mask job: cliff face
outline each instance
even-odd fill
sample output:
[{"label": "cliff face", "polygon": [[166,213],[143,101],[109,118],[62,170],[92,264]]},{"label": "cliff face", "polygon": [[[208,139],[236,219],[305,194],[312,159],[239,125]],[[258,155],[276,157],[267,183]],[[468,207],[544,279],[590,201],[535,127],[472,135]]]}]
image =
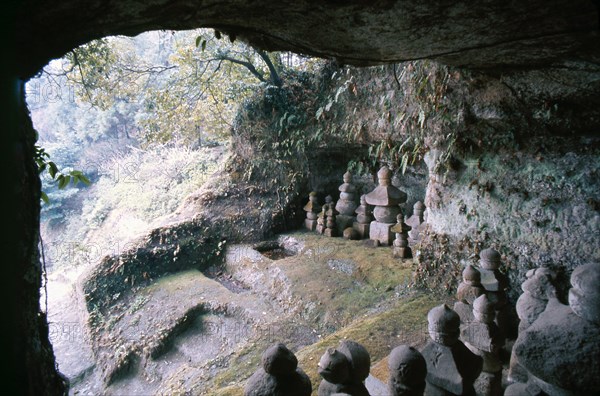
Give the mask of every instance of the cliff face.
[{"label": "cliff face", "polygon": [[[549,266],[563,273],[562,286],[566,291],[568,275],[577,265],[599,260],[600,200],[600,111],[600,66],[583,62],[548,68],[492,74],[447,67],[433,62],[420,61],[364,69],[347,67],[331,71],[315,89],[321,93],[308,104],[296,103],[294,112],[309,114],[300,127],[309,139],[319,133],[326,135],[304,160],[306,180],[298,192],[304,201],[309,190],[338,197],[337,187],[346,168],[364,173],[355,179],[360,192],[365,193],[375,187],[373,175],[381,164],[389,164],[395,171],[395,184],[410,193],[405,212],[410,216],[414,201],[423,200],[428,208],[429,230],[444,240],[433,238],[423,244],[418,277],[420,284],[433,288],[444,286],[452,294],[465,262],[477,262],[479,249],[493,246],[504,255],[504,268],[513,280],[512,297],[517,298],[526,270],[539,266]],[[238,125],[235,133],[250,142],[243,125]],[[263,154],[253,151],[254,161]],[[450,274],[456,280],[447,282]]]}]

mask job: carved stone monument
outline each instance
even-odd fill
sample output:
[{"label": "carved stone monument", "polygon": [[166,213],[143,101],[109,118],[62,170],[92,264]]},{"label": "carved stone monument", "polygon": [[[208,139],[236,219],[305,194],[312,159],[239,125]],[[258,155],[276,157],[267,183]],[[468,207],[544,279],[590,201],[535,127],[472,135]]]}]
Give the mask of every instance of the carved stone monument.
[{"label": "carved stone monument", "polygon": [[[520,320],[519,327],[519,334],[527,329],[539,316],[546,308],[549,298],[556,298],[556,290],[553,281],[555,280],[556,274],[548,268],[539,268],[530,270],[526,274],[526,279],[521,286],[523,293],[518,299],[516,305],[517,314]],[[511,382],[527,382],[527,371],[519,364],[517,356],[512,352],[509,366],[508,379]]]},{"label": "carved stone monument", "polygon": [[356,230],[360,237],[360,239],[365,239],[369,238],[369,234],[370,224],[373,219],[371,210],[369,206],[366,201],[366,195],[362,195],[360,199],[360,205],[355,211],[356,215],[356,220],[353,224],[353,228]]},{"label": "carved stone monument", "polygon": [[506,332],[508,325],[508,313],[507,296],[506,291],[508,287],[508,279],[499,269],[501,262],[501,256],[496,250],[489,248],[480,252],[480,266],[479,270],[481,275],[481,283],[485,290],[488,297],[494,306],[496,311],[496,316],[495,320],[501,331]]},{"label": "carved stone monument", "polygon": [[397,214],[397,223],[390,230],[395,233],[395,239],[393,243],[393,257],[398,258],[412,258],[412,253],[411,249],[408,244],[408,232],[410,231],[411,227],[407,225],[404,221],[404,217],[402,213]]},{"label": "carved stone monument", "polygon": [[421,352],[427,363],[426,394],[430,396],[439,395],[474,395],[474,389],[473,384],[481,372],[483,362],[482,358],[472,353],[459,339],[460,318],[457,313],[444,304],[430,310],[428,314],[428,328],[431,340]]},{"label": "carved stone monument", "polygon": [[317,196],[316,192],[311,192],[309,195],[309,201],[303,208],[306,213],[305,226],[308,230],[312,231],[316,231],[318,215],[322,207],[318,203]]},{"label": "carved stone monument", "polygon": [[405,203],[407,198],[406,194],[391,184],[392,173],[387,166],[383,166],[378,173],[378,181],[379,185],[365,197],[367,204],[374,206],[373,214],[376,219],[370,223],[370,239],[379,241],[380,245],[391,245],[394,239],[394,234],[390,229],[395,225],[396,217],[400,212],[400,205]]},{"label": "carved stone monument", "polygon": [[472,305],[476,298],[484,294],[485,290],[481,284],[481,276],[479,271],[472,265],[468,264],[462,272],[462,281],[458,287],[456,296],[458,301],[454,305],[454,310],[460,317],[462,326],[466,325],[474,320],[473,313],[473,307]]},{"label": "carved stone monument", "polygon": [[339,186],[340,196],[336,204],[335,208],[339,214],[336,218],[336,220],[338,231],[338,235],[341,235],[347,227],[352,227],[355,220],[355,211],[357,206],[355,200],[356,188],[352,183],[352,173],[346,172],[343,176],[344,183]]},{"label": "carved stone monument", "polygon": [[318,396],[332,396],[338,394],[347,394],[353,396],[370,396],[364,384],[365,379],[368,377],[370,369],[370,356],[363,346],[353,341],[347,340],[342,340],[336,349],[329,348],[321,358],[318,364],[318,372],[323,379],[320,384],[318,390]]},{"label": "carved stone monument", "polygon": [[474,384],[477,395],[488,396],[502,396],[502,362],[500,358],[500,351],[504,344],[504,339],[502,334],[494,321],[495,319],[495,310],[493,305],[484,293],[476,299],[473,304],[473,312],[474,320],[461,328],[461,338],[467,347],[474,353],[482,357],[483,361],[482,372]]},{"label": "carved stone monument", "polygon": [[247,381],[244,391],[244,396],[310,396],[312,391],[312,386],[309,377],[299,368],[297,359],[293,353],[283,344],[277,343],[268,348],[262,355],[262,367],[257,370]]},{"label": "carved stone monument", "polygon": [[421,201],[417,201],[413,206],[413,215],[405,222],[412,228],[408,234],[409,243],[413,244],[419,242],[421,238],[421,233],[424,228],[426,224],[424,220],[424,216],[425,206]]},{"label": "carved stone monument", "polygon": [[546,308],[529,327],[520,333],[512,350],[519,362],[528,371],[528,383],[514,383],[506,389],[505,395],[526,395],[537,389],[548,395],[595,395],[600,393],[600,262],[578,266],[571,275],[571,283],[572,287],[569,291],[569,305],[563,305],[555,297],[550,297]]},{"label": "carved stone monument", "polygon": [[427,367],[426,361],[420,352],[414,348],[406,345],[402,345],[393,349],[388,358],[389,378],[388,384],[389,390],[391,396],[422,396],[425,390],[426,383]]}]

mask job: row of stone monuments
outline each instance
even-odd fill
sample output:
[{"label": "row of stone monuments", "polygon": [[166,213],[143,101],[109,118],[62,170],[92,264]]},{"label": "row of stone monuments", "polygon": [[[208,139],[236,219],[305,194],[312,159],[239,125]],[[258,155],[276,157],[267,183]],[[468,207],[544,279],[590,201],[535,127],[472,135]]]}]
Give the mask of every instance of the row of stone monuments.
[{"label": "row of stone monuments", "polygon": [[394,256],[398,258],[411,258],[412,254],[409,244],[409,239],[412,243],[419,241],[421,232],[425,225],[424,216],[425,206],[419,201],[414,206],[414,214],[406,222],[400,206],[406,204],[407,194],[391,184],[392,173],[387,166],[383,166],[378,173],[378,185],[373,191],[360,197],[360,206],[356,206],[356,188],[352,183],[352,175],[347,171],[343,177],[343,184],[339,186],[340,196],[336,204],[330,194],[326,197],[324,205],[319,205],[316,192],[310,192],[308,202],[303,209],[306,211],[305,228],[327,236],[342,236],[348,239],[370,239],[375,245],[393,245]]},{"label": "row of stone monuments", "polygon": [[[572,287],[569,291],[569,305],[563,305],[557,300],[554,282],[556,275],[548,269],[540,268],[529,271],[522,287],[524,292],[517,301],[517,312],[520,319],[519,334],[512,350],[508,378],[512,383],[503,393],[502,384],[502,362],[500,354],[505,342],[505,319],[507,278],[499,271],[500,255],[492,248],[481,252],[480,267],[466,266],[457,293],[458,300],[453,309],[444,304],[430,310],[427,317],[430,340],[421,352],[410,346],[404,345],[394,348],[388,358],[389,374],[388,395],[418,396],[459,395],[553,396],[600,395],[600,268],[600,264],[581,265],[571,275]],[[318,371],[323,379],[318,389],[318,396],[350,395],[355,396],[369,396],[365,383],[370,370],[370,357],[365,348],[356,342],[343,340],[338,347],[328,349],[318,363]],[[309,396],[312,391],[310,380],[297,365],[297,359],[282,343],[268,348],[262,357],[263,366],[248,381],[244,392],[245,396]]]},{"label": "row of stone monuments", "polygon": [[[392,396],[406,396],[431,395],[474,395],[473,384],[482,370],[482,358],[473,352],[459,340],[460,328],[460,317],[445,304],[432,309],[428,315],[428,329],[431,340],[421,352],[410,346],[402,345],[393,349],[388,358],[389,377],[388,382],[388,394]],[[370,371],[370,357],[368,351],[361,345],[351,340],[342,340],[337,348],[328,348],[318,362],[318,372],[322,379],[317,392],[319,396],[370,396],[365,384]],[[308,396],[313,392],[309,378],[298,366],[297,358],[283,344],[279,343],[267,348],[262,357],[262,366],[248,379],[244,392],[244,396]]]}]

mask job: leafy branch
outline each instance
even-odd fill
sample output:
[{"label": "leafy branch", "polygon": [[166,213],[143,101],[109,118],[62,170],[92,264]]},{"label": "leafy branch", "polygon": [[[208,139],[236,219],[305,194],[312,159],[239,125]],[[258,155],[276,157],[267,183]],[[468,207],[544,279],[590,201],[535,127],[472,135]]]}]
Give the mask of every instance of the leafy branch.
[{"label": "leafy branch", "polygon": [[[90,185],[90,181],[81,171],[73,170],[66,173],[62,173],[54,162],[50,160],[50,155],[41,146],[35,145],[34,158],[38,168],[38,174],[42,174],[46,170],[53,181],[54,180],[58,182],[58,188],[63,189],[70,183],[76,185],[80,182],[86,185]],[[46,193],[42,190],[41,195],[41,199],[47,204],[49,203],[49,199]]]}]

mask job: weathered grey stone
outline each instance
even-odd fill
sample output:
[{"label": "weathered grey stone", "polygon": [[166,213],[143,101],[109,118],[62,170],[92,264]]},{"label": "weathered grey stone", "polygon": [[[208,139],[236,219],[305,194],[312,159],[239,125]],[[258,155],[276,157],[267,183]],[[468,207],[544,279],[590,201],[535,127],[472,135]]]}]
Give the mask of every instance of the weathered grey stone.
[{"label": "weathered grey stone", "polygon": [[425,381],[427,373],[427,364],[421,353],[415,348],[406,345],[402,345],[393,349],[388,358],[389,378],[388,384],[389,390],[391,396],[422,396],[426,385]]},{"label": "weathered grey stone", "polygon": [[311,231],[315,231],[317,226],[317,221],[319,212],[321,211],[321,207],[318,203],[317,196],[316,192],[311,192],[309,195],[309,199],[308,203],[304,206],[303,210],[306,212],[305,227]]},{"label": "weathered grey stone", "polygon": [[413,215],[406,220],[406,222],[412,229],[408,232],[409,242],[412,244],[419,242],[421,238],[421,234],[426,224],[424,220],[424,216],[425,206],[421,201],[417,201],[413,206]]},{"label": "weathered grey stone", "polygon": [[366,200],[366,196],[363,194],[360,199],[360,206],[354,211],[357,215],[357,222],[361,224],[369,224],[372,220],[372,212],[370,207],[367,203]]},{"label": "weathered grey stone", "polygon": [[346,393],[353,396],[370,396],[364,384],[364,380],[368,377],[370,369],[370,358],[368,353],[363,346],[355,342],[347,340],[342,340],[337,349],[329,348],[321,358],[318,364],[318,372],[323,379],[318,389],[318,396],[329,396],[339,393]]},{"label": "weathered grey stone", "polygon": [[494,321],[495,317],[495,313],[494,308],[485,294],[477,298],[473,304],[473,309],[474,321],[461,328],[461,338],[467,347],[475,354],[479,356],[483,359],[482,373],[474,385],[478,395],[488,395],[490,396],[501,395],[502,391],[501,382],[502,362],[500,358],[499,353],[504,344],[504,338]]},{"label": "weathered grey stone", "polygon": [[516,305],[516,311],[520,320],[519,327],[519,331],[523,331],[532,324],[545,309],[549,298],[555,297],[556,291],[552,282],[554,275],[547,272],[548,271],[532,270],[527,273],[527,278],[523,283],[521,287],[524,292],[518,299]]},{"label": "weathered grey stone", "polygon": [[386,224],[375,221],[371,221],[369,229],[369,239],[377,241],[381,245],[388,246],[392,244],[395,236],[391,229],[395,224],[393,223]]},{"label": "weathered grey stone", "polygon": [[559,394],[573,394],[590,395],[600,392],[600,338],[600,326],[579,316],[568,306],[563,305],[553,298],[549,300],[548,306],[532,325],[519,335],[513,349],[519,361],[528,371],[532,380],[545,392],[550,395]]},{"label": "weathered grey stone", "polygon": [[481,276],[479,271],[473,266],[469,264],[465,268],[462,273],[463,280],[458,287],[456,296],[459,301],[463,300],[471,304],[472,304],[475,299],[485,293],[485,290],[481,284]]},{"label": "weathered grey stone", "polygon": [[308,377],[301,369],[297,367],[297,357],[283,344],[279,343],[271,346],[262,354],[262,367],[257,370],[248,380],[244,389],[244,396],[309,396],[312,391],[312,386]]},{"label": "weathered grey stone", "polygon": [[600,264],[594,264],[581,265],[575,269],[571,276],[571,281],[572,287],[569,291],[569,304],[571,308],[577,315],[586,320],[594,323],[600,326]]},{"label": "weathered grey stone", "polygon": [[475,394],[473,384],[481,372],[482,364],[482,358],[472,353],[463,343],[459,341],[451,347],[434,342],[429,342],[421,352],[427,363],[427,379],[426,396],[438,391],[433,394],[440,394],[469,395]]},{"label": "weathered grey stone", "polygon": [[458,314],[450,309],[446,304],[431,309],[428,314],[428,328],[431,340],[421,352],[427,363],[427,385],[426,394],[474,394],[473,383],[480,374],[483,363],[482,358],[474,354],[458,339],[460,322]]},{"label": "weathered grey stone", "polygon": [[337,234],[339,235],[343,235],[344,231],[348,228],[352,228],[355,221],[355,217],[353,216],[349,216],[340,214],[336,216],[335,215],[335,219],[337,230]]},{"label": "weathered grey stone", "polygon": [[458,301],[453,305],[453,310],[459,315],[461,323],[461,327],[465,326],[473,321],[474,321],[473,310],[472,305],[463,300],[464,301]]},{"label": "weathered grey stone", "polygon": [[347,171],[343,176],[344,183],[337,188],[340,192],[340,198],[337,203],[335,207],[339,214],[351,217],[354,217],[354,213],[356,208],[355,197],[356,187],[352,183],[352,175]]},{"label": "weathered grey stone", "polygon": [[408,231],[412,228],[404,222],[404,217],[402,213],[397,215],[397,223],[389,230],[395,233],[395,239],[393,242],[393,257],[398,258],[412,258],[412,252],[408,244]]},{"label": "weathered grey stone", "polygon": [[358,232],[356,233],[359,235],[359,239],[368,239],[370,235],[370,224],[363,224],[356,222],[353,223],[353,229]]},{"label": "weathered grey stone", "polygon": [[[392,173],[386,165],[378,171],[378,181],[379,185],[371,192],[366,195],[366,201],[369,205],[383,207],[395,207],[406,202],[407,196],[406,194],[391,184]],[[397,213],[393,215],[392,222],[395,217]]]},{"label": "weathered grey stone", "polygon": [[360,234],[355,229],[351,227],[347,227],[343,232],[343,237],[346,239],[352,240],[356,240],[361,239]]}]

